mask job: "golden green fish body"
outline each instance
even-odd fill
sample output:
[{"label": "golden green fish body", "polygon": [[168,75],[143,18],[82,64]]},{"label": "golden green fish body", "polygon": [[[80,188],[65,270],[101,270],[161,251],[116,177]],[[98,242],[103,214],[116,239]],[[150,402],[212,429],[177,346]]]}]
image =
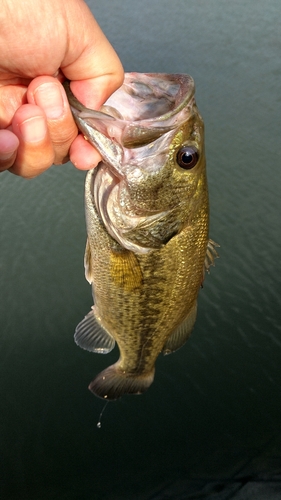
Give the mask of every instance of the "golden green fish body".
[{"label": "golden green fish body", "polygon": [[[156,358],[162,352],[169,353],[182,346],[191,332],[196,318],[197,296],[204,277],[204,263],[211,264],[216,251],[208,242],[208,219],[209,219],[203,123],[195,104],[191,87],[193,82],[188,78],[188,97],[178,95],[183,89],[180,81],[177,89],[175,85],[184,75],[162,75],[163,81],[169,80],[164,90],[161,86],[161,75],[145,75],[145,84],[157,81],[156,90],[151,83],[152,91],[158,97],[168,100],[168,111],[161,115],[156,127],[147,117],[137,117],[136,132],[124,127],[124,121],[112,124],[106,117],[107,129],[97,133],[99,134],[92,141],[107,159],[95,169],[88,172],[85,185],[86,220],[87,220],[88,241],[85,255],[86,278],[93,284],[94,308],[77,327],[75,338],[79,346],[97,352],[110,352],[116,340],[120,353],[119,361],[102,372],[92,381],[90,388],[97,395],[106,399],[115,399],[126,393],[143,393],[153,381]],[[127,79],[144,85],[141,74],[127,74]],[[100,146],[100,132],[110,140],[110,144]],[[174,107],[171,106],[171,95],[167,99],[167,86],[174,85],[172,91]],[[139,84],[137,97],[144,91]],[[121,131],[117,140],[111,134],[118,135],[118,130]],[[90,127],[102,129],[90,122]],[[114,100],[114,109],[120,110]],[[130,97],[135,94],[129,90]]]}]

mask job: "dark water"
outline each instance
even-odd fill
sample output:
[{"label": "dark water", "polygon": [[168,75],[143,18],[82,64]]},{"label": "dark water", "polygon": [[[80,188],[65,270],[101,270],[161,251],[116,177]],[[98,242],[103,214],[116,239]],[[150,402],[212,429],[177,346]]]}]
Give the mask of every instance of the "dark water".
[{"label": "dark water", "polygon": [[194,77],[197,89],[197,103],[205,121],[211,209],[211,237],[221,244],[220,258],[200,293],[198,322],[189,343],[174,355],[158,358],[155,383],[142,397],[126,397],[105,409],[100,430],[96,426],[103,404],[86,389],[94,375],[117,358],[117,350],[106,357],[91,354],[77,348],[73,341],[74,328],[91,306],[91,291],[83,276],[83,258],[85,238],[83,202],[84,173],[76,171],[71,165],[53,168],[39,178],[28,182],[5,172],[0,179],[1,213],[1,300],[0,401],[1,441],[1,499],[34,500],[141,500],[207,498],[216,499],[281,499],[281,386],[280,237],[281,233],[280,112],[280,0],[234,0],[158,0],[113,0],[109,2],[98,0],[91,3],[92,10],[121,57],[127,71],[188,72]]}]

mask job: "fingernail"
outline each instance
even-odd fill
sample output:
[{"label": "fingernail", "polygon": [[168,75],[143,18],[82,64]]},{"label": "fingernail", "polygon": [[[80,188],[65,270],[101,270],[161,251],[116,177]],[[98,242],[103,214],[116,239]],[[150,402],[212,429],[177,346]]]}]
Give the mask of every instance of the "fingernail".
[{"label": "fingernail", "polygon": [[34,98],[37,105],[41,107],[45,111],[47,118],[52,119],[58,119],[63,115],[64,111],[64,101],[62,95],[61,90],[59,85],[54,83],[46,83],[39,86],[36,90],[34,94]]},{"label": "fingernail", "polygon": [[39,142],[43,140],[46,136],[47,130],[45,119],[43,116],[36,116],[38,117],[33,117],[26,120],[20,125],[20,131],[23,138],[25,142]]}]

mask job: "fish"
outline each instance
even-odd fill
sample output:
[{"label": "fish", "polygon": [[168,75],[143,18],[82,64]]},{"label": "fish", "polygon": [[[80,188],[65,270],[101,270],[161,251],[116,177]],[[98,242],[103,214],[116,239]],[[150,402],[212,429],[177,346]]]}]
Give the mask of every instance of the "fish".
[{"label": "fish", "polygon": [[85,182],[85,203],[87,238],[84,262],[86,278],[92,287],[94,305],[77,327],[74,338],[78,346],[91,352],[105,354],[111,352],[116,343],[119,349],[119,359],[96,376],[89,386],[91,392],[102,399],[115,400],[126,394],[143,394],[154,381],[156,360],[161,352],[165,355],[174,352],[185,344],[193,329],[197,313],[197,297],[205,276],[218,254],[215,247],[220,246],[209,238],[209,207],[204,146],[204,125],[196,105],[194,80],[187,74],[126,73],[123,84],[106,102],[99,111],[87,109],[72,94],[68,80],[64,84],[73,115],[78,128],[84,136],[100,153],[102,160],[97,167],[88,171]]}]

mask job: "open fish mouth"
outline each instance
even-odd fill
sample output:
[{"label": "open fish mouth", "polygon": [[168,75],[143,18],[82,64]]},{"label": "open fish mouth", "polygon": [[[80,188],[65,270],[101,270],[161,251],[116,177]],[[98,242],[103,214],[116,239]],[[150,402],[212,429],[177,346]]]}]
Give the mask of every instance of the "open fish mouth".
[{"label": "open fish mouth", "polygon": [[195,89],[193,80],[189,75],[126,73],[123,85],[115,92],[111,96],[102,107],[100,111],[91,110],[83,106],[73,95],[69,86],[69,82],[64,83],[73,114],[80,130],[84,131],[90,143],[92,138],[88,136],[89,128],[85,128],[84,123],[126,148],[135,148],[152,142],[162,135],[185,122],[194,103],[194,95]]}]

